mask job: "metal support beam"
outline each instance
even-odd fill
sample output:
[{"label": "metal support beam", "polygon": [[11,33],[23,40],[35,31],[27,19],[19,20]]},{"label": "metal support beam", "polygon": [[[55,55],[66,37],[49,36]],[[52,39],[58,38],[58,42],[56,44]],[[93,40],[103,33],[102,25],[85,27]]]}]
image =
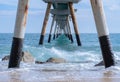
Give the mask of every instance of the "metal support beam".
[{"label": "metal support beam", "polygon": [[76,19],[74,11],[73,4],[72,2],[69,2],[69,6],[72,19],[73,25],[74,25],[74,29],[75,33],[78,46],[81,46],[81,41],[80,40],[78,28]]},{"label": "metal support beam", "polygon": [[52,3],[49,2],[47,6],[46,12],[43,24],[41,35],[39,43],[40,44],[42,45],[44,40],[44,36],[46,31],[46,27],[48,22],[50,10]]},{"label": "metal support beam", "polygon": [[102,0],[90,0],[91,2],[93,12],[95,21],[98,34],[101,48],[103,59],[105,64],[105,68],[115,65],[114,57],[110,43],[109,34],[108,28],[107,27],[106,20],[103,7]]},{"label": "metal support beam", "polygon": [[26,23],[28,11],[28,1],[30,0],[19,0],[17,12],[16,21],[15,26],[13,39],[11,51],[10,56],[9,64],[8,68],[14,68],[19,67],[22,55],[23,42],[25,30],[26,28]]}]

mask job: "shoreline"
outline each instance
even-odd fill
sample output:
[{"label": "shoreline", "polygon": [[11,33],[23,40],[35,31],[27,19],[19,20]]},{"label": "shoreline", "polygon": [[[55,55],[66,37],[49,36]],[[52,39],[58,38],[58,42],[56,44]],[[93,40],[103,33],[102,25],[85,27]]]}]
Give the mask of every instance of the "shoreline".
[{"label": "shoreline", "polygon": [[49,70],[49,71],[44,69],[42,70],[33,68],[29,69],[26,68],[22,69],[12,69],[11,71],[1,72],[0,73],[0,82],[91,82],[89,81],[94,82],[119,82],[120,78],[120,76],[119,78],[120,74],[118,74],[118,73],[111,70],[111,71],[109,70],[101,71],[95,70],[97,71],[91,71],[85,70],[87,71],[83,70],[85,71],[78,70],[66,71],[68,70],[63,71],[65,70],[62,71],[58,70]]}]

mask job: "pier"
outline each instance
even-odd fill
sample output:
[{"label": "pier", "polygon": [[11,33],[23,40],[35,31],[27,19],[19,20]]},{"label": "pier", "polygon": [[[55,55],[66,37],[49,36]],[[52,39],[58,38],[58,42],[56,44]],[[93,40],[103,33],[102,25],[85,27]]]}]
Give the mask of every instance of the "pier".
[{"label": "pier", "polygon": [[[81,0],[68,0],[64,1],[66,0],[60,0],[62,1],[56,0],[57,1],[53,0],[43,0],[46,4],[47,2],[47,6],[44,20],[43,25],[41,32],[40,41],[39,39],[39,44],[42,45],[44,41],[44,38],[47,24],[49,17],[49,15],[51,12],[53,19],[51,26],[49,37],[48,41],[50,44],[52,33],[54,22],[56,22],[55,28],[54,31],[54,35],[53,39],[57,38],[60,34],[64,33],[71,41],[72,43],[73,41],[73,40],[71,32],[71,28],[69,24],[70,18],[72,18],[72,20],[74,28],[75,33],[78,46],[81,46],[80,35],[79,37],[79,32],[76,19],[75,13],[76,9],[74,9],[73,4],[73,3],[77,3]],[[51,9],[51,6],[53,6],[53,9]]]},{"label": "pier", "polygon": [[[77,16],[76,18],[75,12],[77,12],[77,9],[74,9],[74,4],[76,4],[80,2],[82,0],[43,0],[47,5],[47,6],[44,19],[43,22],[43,24],[40,36],[39,45],[43,45],[44,41],[44,37],[46,32],[47,24],[49,20],[49,15],[52,14],[52,22],[50,27],[50,31],[48,39],[49,44],[51,41],[52,35],[54,40],[62,34],[65,34],[66,38],[70,38],[68,39],[72,41],[70,42],[74,42],[74,38],[72,37],[71,28],[70,24],[69,23],[71,18],[72,20],[73,26],[76,38],[77,44],[79,47],[83,46],[80,39],[80,34],[78,28],[78,22],[80,22],[76,20]],[[99,41],[103,58],[104,64],[105,64],[105,68],[116,65],[115,64],[114,55],[112,51],[112,48],[110,42],[109,35],[109,31],[108,29],[106,20],[103,5],[102,0],[90,0],[93,13],[95,21]],[[22,54],[23,44],[25,31],[26,27],[28,11],[28,7],[29,0],[19,0],[18,5],[18,7],[17,12],[15,25],[14,32],[13,40],[11,50],[9,64],[8,68],[15,68],[20,66],[20,62]]]}]

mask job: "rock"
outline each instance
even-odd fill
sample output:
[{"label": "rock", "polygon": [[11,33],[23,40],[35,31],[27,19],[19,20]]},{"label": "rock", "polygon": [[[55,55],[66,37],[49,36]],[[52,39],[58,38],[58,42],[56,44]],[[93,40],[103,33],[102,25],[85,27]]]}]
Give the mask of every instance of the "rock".
[{"label": "rock", "polygon": [[[21,60],[22,61],[26,63],[30,63],[35,62],[37,64],[51,63],[66,63],[66,60],[62,58],[49,58],[46,62],[36,61],[35,60],[33,56],[28,52],[22,52],[22,56],[23,56]],[[2,61],[9,60],[10,56],[8,56],[10,55],[6,56],[3,58],[2,57]]]},{"label": "rock", "polygon": [[[21,61],[25,62],[26,63],[30,63],[34,62],[34,57],[28,52],[22,52],[22,57]],[[9,60],[10,56],[11,55],[8,55],[3,58],[2,57],[2,61]]]},{"label": "rock", "polygon": [[66,60],[62,58],[49,58],[46,62],[36,61],[35,62],[36,64],[40,64],[49,63],[66,63]]},{"label": "rock", "polygon": [[36,61],[34,62],[37,64],[44,64],[46,62]]},{"label": "rock", "polygon": [[31,63],[35,61],[34,57],[28,52],[23,52],[23,56],[21,61],[25,62],[26,63]]},{"label": "rock", "polygon": [[50,58],[45,62],[54,63],[66,63],[66,60],[62,58]]},{"label": "rock", "polygon": [[94,66],[103,66],[104,65],[104,61],[102,61],[97,64]]},{"label": "rock", "polygon": [[9,60],[10,56],[8,55],[4,57],[3,56],[2,61]]}]

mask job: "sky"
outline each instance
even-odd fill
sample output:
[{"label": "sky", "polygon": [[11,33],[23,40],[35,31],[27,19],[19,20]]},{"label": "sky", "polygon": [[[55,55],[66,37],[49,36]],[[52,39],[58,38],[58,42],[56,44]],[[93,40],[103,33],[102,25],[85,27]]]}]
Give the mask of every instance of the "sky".
[{"label": "sky", "polygon": [[[91,7],[90,0],[83,0],[78,3],[79,4],[74,4],[74,8],[77,9],[76,16],[78,25],[79,29],[78,27],[80,33],[97,33],[96,28],[92,11]],[[26,29],[26,33],[40,33],[41,31],[43,21],[46,8],[47,5],[41,0],[29,0],[29,6],[27,22]],[[0,33],[13,33],[14,31],[15,22],[16,18],[16,14],[17,10],[18,0],[0,0]],[[120,33],[120,4],[120,0],[102,0],[103,2],[104,9],[106,17],[107,23],[109,30],[110,33]],[[50,16],[49,21],[47,27],[46,32],[49,33],[51,22],[52,19],[50,14]],[[74,32],[72,22],[71,23],[72,32]]]}]

